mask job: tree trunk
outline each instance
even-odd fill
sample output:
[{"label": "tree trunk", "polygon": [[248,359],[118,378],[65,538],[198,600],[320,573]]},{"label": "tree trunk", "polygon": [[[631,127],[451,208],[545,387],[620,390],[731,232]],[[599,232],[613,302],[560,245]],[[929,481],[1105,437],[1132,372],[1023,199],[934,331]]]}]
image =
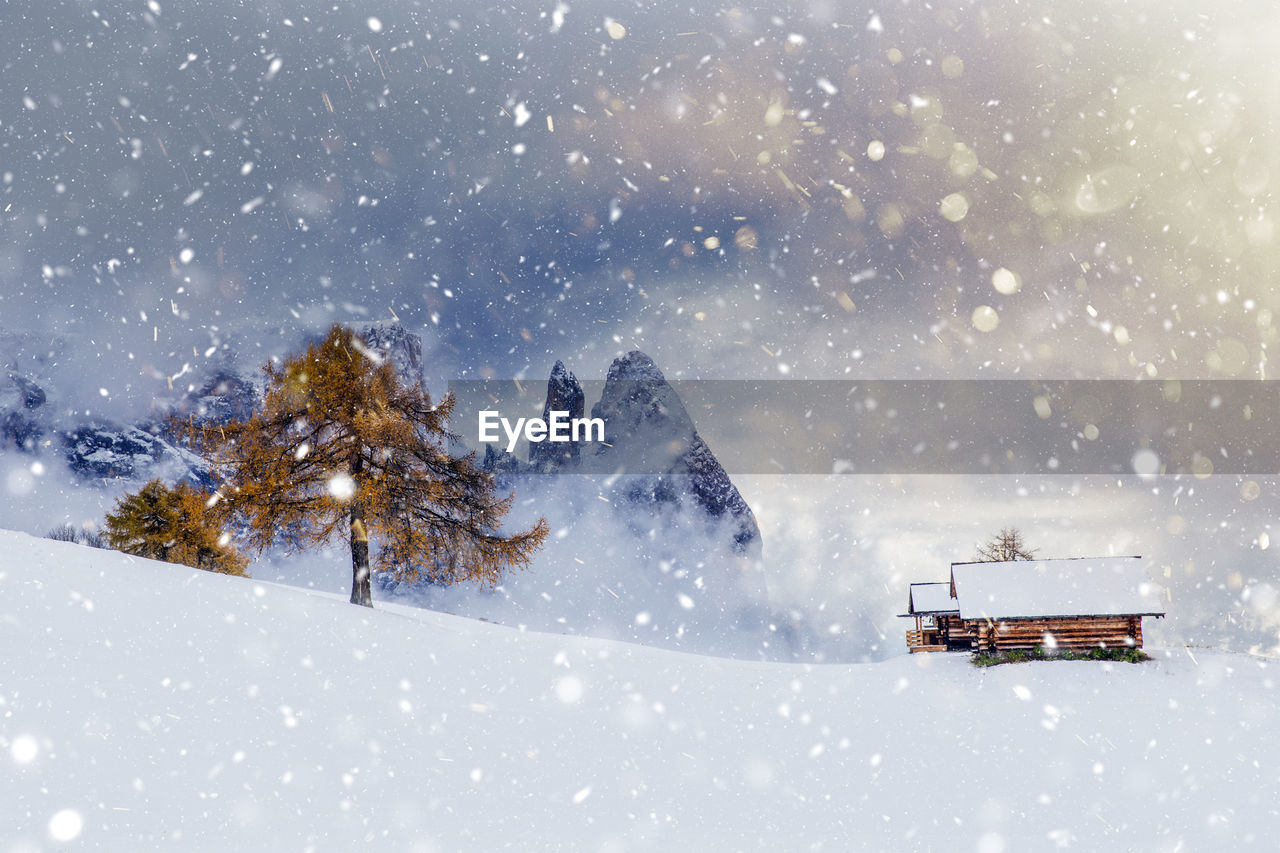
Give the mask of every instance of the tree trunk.
[{"label": "tree trunk", "polygon": [[369,555],[369,542],[363,516],[363,508],[359,499],[352,502],[350,513],[350,542],[353,571],[353,584],[350,602],[354,604],[372,607]]},{"label": "tree trunk", "polygon": [[364,521],[363,496],[360,491],[359,482],[363,467],[363,459],[358,449],[352,461],[351,474],[357,485],[355,493],[352,497],[350,512],[350,530],[349,534],[353,571],[353,581],[351,603],[372,608],[369,555],[369,537]]}]

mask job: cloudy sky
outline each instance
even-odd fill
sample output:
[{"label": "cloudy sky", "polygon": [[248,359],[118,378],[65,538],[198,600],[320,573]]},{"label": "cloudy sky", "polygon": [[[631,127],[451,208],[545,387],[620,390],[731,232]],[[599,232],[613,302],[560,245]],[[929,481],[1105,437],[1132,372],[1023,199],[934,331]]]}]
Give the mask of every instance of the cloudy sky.
[{"label": "cloudy sky", "polygon": [[[424,336],[428,380],[543,377],[558,357],[582,377],[601,377],[614,354],[642,348],[673,378],[1270,378],[1277,251],[1270,177],[1280,175],[1277,134],[1280,10],[1268,2],[1027,2],[679,4],[665,2],[337,3],[18,2],[7,2],[0,49],[0,315],[9,358],[43,374],[69,399],[89,396],[109,414],[135,414],[224,358],[252,366],[334,321],[399,320]],[[1271,478],[1218,477],[1192,482],[1054,480],[996,487],[961,477],[955,503],[930,512],[954,528],[915,550],[910,579],[928,579],[1003,516],[1044,532],[1077,526],[1060,547],[1104,551],[1139,539],[1161,554],[1154,569],[1206,613],[1195,625],[1234,624],[1238,645],[1275,644],[1277,567],[1259,538],[1270,526],[1277,491]],[[828,483],[807,506],[788,479],[747,494],[775,542],[799,541],[800,518],[851,539],[868,490],[880,510],[894,486]],[[907,501],[902,522],[875,524],[878,553],[863,553],[859,578],[879,577],[921,509]],[[834,546],[820,555],[826,577],[852,571]]]}]

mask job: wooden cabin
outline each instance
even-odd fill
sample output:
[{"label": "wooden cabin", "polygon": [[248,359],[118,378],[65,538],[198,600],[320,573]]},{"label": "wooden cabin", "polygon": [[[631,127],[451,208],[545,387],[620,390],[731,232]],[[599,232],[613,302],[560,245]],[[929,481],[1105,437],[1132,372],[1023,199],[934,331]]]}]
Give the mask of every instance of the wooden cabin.
[{"label": "wooden cabin", "polygon": [[906,617],[916,622],[905,634],[910,651],[956,651],[993,652],[1040,647],[1082,650],[1103,647],[1142,647],[1142,617],[1164,617],[1156,585],[1150,582],[1139,556],[1018,561],[952,563],[949,582],[910,584]]}]

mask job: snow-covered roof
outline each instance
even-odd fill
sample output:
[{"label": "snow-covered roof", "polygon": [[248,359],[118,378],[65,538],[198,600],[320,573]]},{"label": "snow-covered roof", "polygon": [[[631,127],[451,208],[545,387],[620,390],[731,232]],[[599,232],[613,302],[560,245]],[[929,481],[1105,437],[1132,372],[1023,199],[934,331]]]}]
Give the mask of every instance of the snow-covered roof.
[{"label": "snow-covered roof", "polygon": [[908,614],[912,615],[938,613],[956,613],[958,608],[955,600],[950,597],[950,582],[938,582],[936,583],[919,583],[911,584],[909,589]]},{"label": "snow-covered roof", "polygon": [[1037,618],[1054,616],[1163,615],[1158,586],[1149,581],[1140,557],[1087,558],[952,564],[951,570],[961,619]]}]

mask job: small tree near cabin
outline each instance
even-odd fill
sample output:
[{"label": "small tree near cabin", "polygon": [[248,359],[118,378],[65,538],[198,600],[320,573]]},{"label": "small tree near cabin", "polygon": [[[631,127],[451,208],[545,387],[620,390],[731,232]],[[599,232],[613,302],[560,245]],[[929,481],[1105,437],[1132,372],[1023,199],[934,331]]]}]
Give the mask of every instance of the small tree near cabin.
[{"label": "small tree near cabin", "polygon": [[452,457],[444,446],[451,396],[436,406],[422,387],[401,382],[390,364],[369,349],[353,332],[335,324],[324,340],[277,366],[265,365],[267,385],[261,413],[206,430],[198,437],[226,483],[219,493],[246,528],[249,546],[261,552],[287,530],[304,545],[317,545],[345,538],[350,548],[353,576],[351,603],[372,607],[370,542],[382,543],[374,565],[411,580],[421,565],[432,575],[492,584],[509,568],[525,566],[548,532],[545,519],[523,532],[504,535],[498,531],[512,499],[496,497],[492,477],[476,466],[474,455]]},{"label": "small tree near cabin", "polygon": [[987,562],[995,562],[1019,560],[1033,560],[1038,549],[1032,549],[1026,544],[1020,531],[1016,528],[1011,527],[1002,529],[997,533],[979,545],[975,557],[976,561]]},{"label": "small tree near cabin", "polygon": [[153,479],[136,492],[118,498],[114,512],[106,514],[102,538],[109,547],[127,553],[152,559],[182,564],[205,570],[242,576],[249,561],[229,545],[229,537],[222,532],[223,514],[211,507],[210,496],[183,482],[170,489],[158,479]]}]

